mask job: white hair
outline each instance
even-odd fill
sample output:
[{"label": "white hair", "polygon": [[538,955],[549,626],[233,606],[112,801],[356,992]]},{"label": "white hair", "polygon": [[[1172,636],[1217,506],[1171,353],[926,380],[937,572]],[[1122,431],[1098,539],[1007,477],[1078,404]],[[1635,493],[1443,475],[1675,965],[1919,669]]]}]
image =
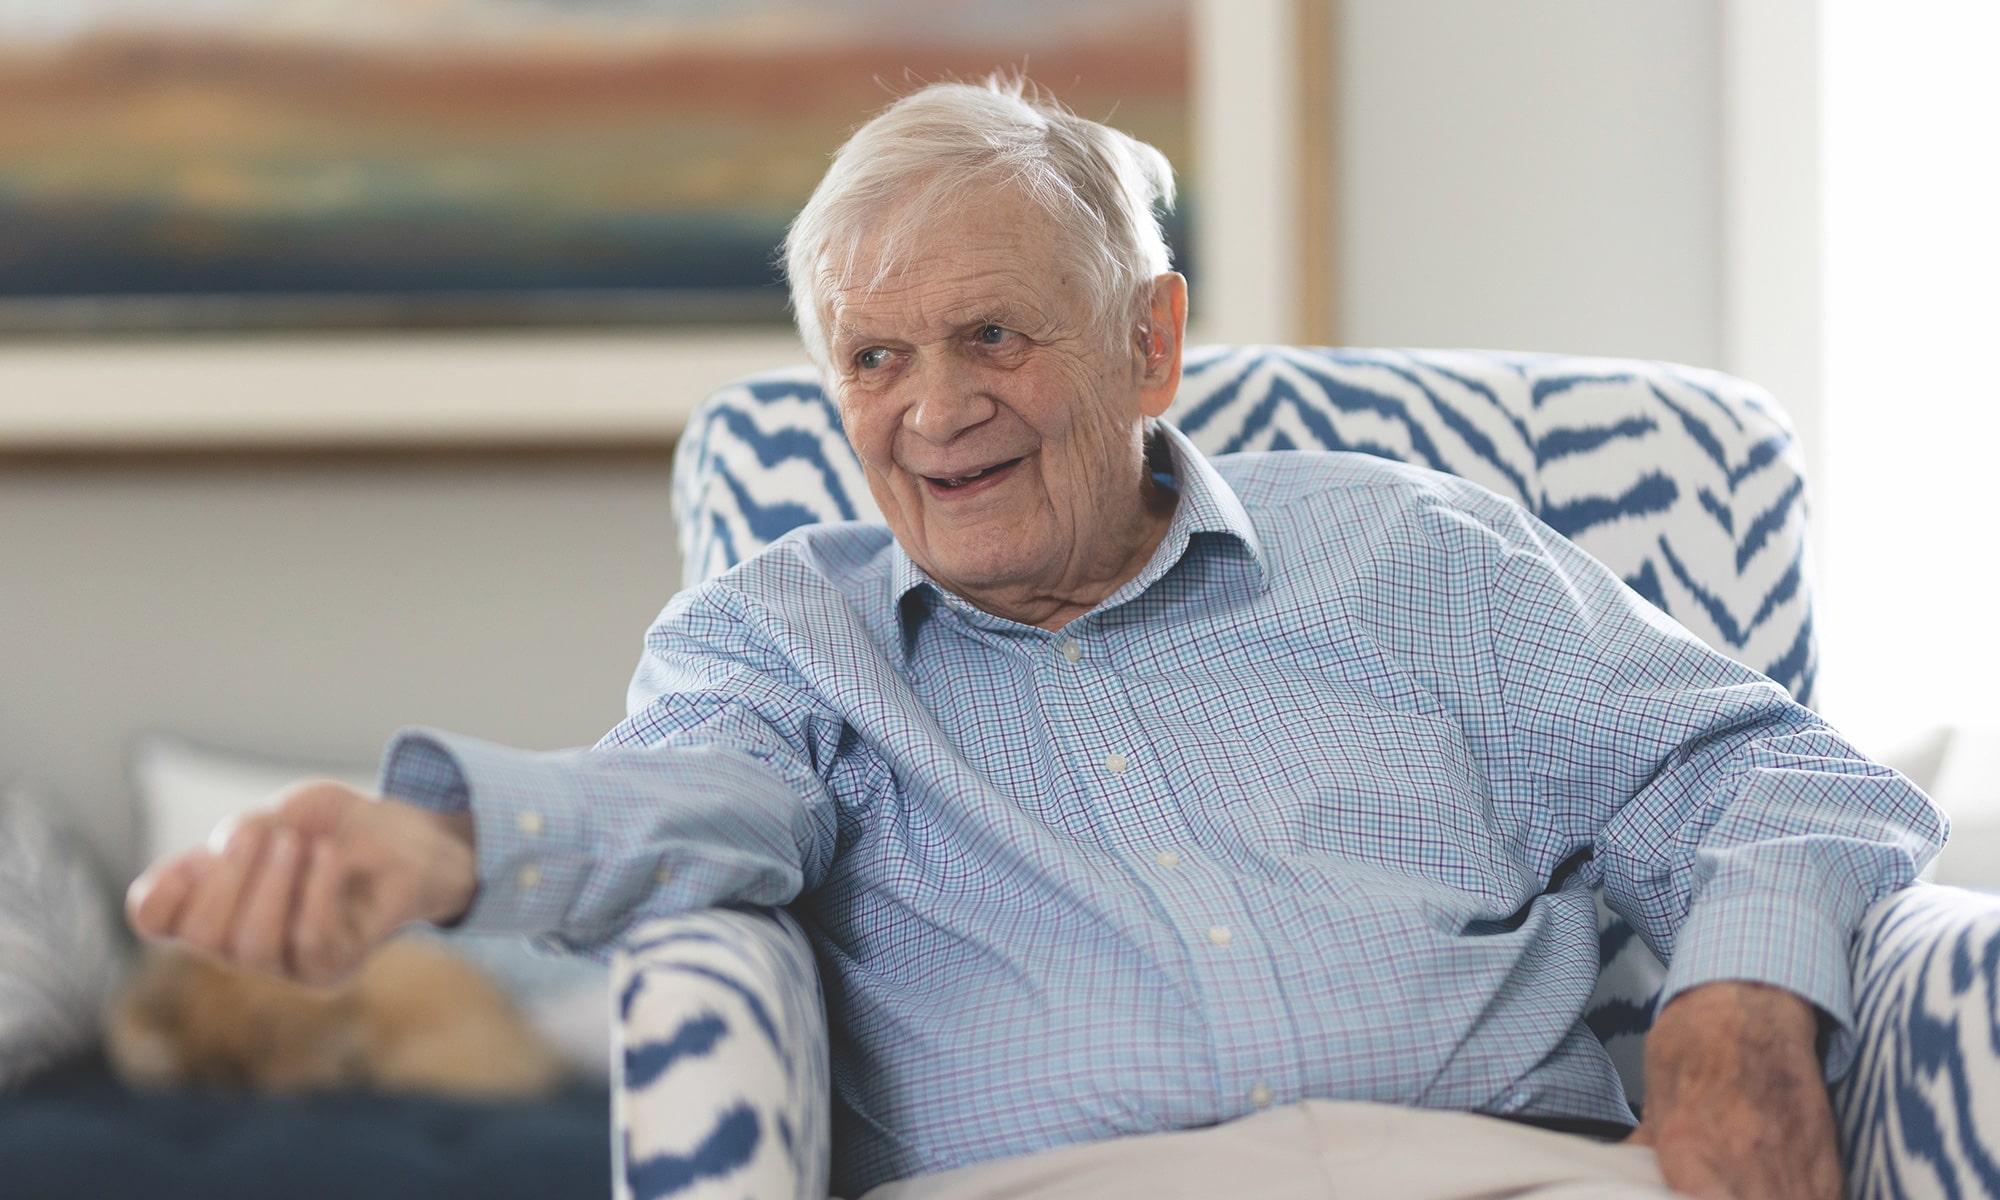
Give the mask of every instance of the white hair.
[{"label": "white hair", "polygon": [[[1060,231],[1101,332],[1120,343],[1124,331],[1146,322],[1154,278],[1170,269],[1170,256],[1158,214],[1172,209],[1174,186],[1171,164],[1157,149],[1119,131],[1074,115],[1019,75],[996,74],[977,84],[944,81],[904,96],[857,130],[835,155],[830,168],[788,230],[783,251],[794,317],[806,349],[825,376],[830,366],[826,324],[832,292],[862,283],[875,287],[894,271],[916,235],[1004,188],[1015,188],[1051,216]],[[864,240],[870,245],[869,280],[854,279]]]}]

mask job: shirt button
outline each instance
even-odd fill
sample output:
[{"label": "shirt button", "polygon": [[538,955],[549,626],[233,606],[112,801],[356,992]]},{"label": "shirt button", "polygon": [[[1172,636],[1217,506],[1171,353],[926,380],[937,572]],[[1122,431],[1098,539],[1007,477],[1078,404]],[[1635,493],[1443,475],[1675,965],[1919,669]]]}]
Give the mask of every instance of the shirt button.
[{"label": "shirt button", "polygon": [[542,833],[544,826],[543,817],[537,812],[531,810],[521,812],[517,818],[517,827],[522,834],[530,837],[537,836]]},{"label": "shirt button", "polygon": [[1207,932],[1208,940],[1217,947],[1226,946],[1232,941],[1232,934],[1226,926],[1214,925],[1209,928]]},{"label": "shirt button", "polygon": [[1178,866],[1182,860],[1177,853],[1170,851],[1163,851],[1156,855],[1155,861],[1158,866],[1171,869]]},{"label": "shirt button", "polygon": [[1065,641],[1060,648],[1061,653],[1066,660],[1072,663],[1078,662],[1082,656],[1082,652],[1078,644],[1073,641]]},{"label": "shirt button", "polygon": [[1255,1085],[1250,1089],[1247,1098],[1252,1107],[1260,1110],[1268,1108],[1274,1099],[1273,1093],[1266,1085],[1260,1082]]},{"label": "shirt button", "polygon": [[656,868],[653,878],[655,883],[663,885],[671,882],[674,875],[673,869],[669,866],[662,866]]},{"label": "shirt button", "polygon": [[1105,766],[1113,773],[1122,773],[1127,769],[1128,761],[1125,755],[1117,753],[1112,753],[1105,758]]},{"label": "shirt button", "polygon": [[533,864],[529,864],[521,867],[517,873],[516,878],[518,886],[525,891],[537,888],[542,879],[542,873],[539,867]]}]

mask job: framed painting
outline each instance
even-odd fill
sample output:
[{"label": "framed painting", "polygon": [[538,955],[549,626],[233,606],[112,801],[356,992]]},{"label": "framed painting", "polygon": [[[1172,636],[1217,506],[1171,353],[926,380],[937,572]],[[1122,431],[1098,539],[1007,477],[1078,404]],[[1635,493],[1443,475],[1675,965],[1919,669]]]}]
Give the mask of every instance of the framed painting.
[{"label": "framed painting", "polygon": [[[432,327],[754,325],[785,320],[774,254],[784,228],[848,130],[917,82],[1020,66],[1075,110],[1131,130],[1191,170],[1190,0],[1006,0],[1005,4],[912,0],[621,0],[7,0],[0,16],[0,333]],[[1191,254],[1184,216],[1172,229],[1180,257]]]}]

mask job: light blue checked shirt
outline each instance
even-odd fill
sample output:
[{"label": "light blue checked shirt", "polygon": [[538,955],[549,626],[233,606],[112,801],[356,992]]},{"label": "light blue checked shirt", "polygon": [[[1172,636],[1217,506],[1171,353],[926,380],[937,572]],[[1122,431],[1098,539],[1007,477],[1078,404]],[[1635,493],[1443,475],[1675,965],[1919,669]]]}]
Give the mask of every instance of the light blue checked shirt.
[{"label": "light blue checked shirt", "polygon": [[1808,998],[1839,1023],[1829,1069],[1841,1070],[1851,1009],[1846,945],[1865,904],[1911,879],[1942,843],[1941,817],[1907,781],[1864,760],[1775,684],[1709,650],[1521,509],[1461,480],[1358,455],[1283,453],[1207,460],[1165,428],[1181,496],[1169,532],[1143,573],[1056,634],[986,615],[934,586],[877,524],[801,529],[719,580],[676,596],[647,636],[625,721],[592,750],[535,755],[433,732],[403,735],[386,759],[384,790],[438,808],[474,807],[482,885],[468,928],[546,933],[579,950],[601,947],[635,920],[717,903],[790,903],[817,940],[834,1030],[836,1187],[851,1195],[886,1179],[1113,1136],[1204,1125],[1308,1097],[1629,1122],[1619,1077],[1580,1018],[1599,967],[1592,886],[1671,964],[1667,994],[1722,978],[1769,981]]}]

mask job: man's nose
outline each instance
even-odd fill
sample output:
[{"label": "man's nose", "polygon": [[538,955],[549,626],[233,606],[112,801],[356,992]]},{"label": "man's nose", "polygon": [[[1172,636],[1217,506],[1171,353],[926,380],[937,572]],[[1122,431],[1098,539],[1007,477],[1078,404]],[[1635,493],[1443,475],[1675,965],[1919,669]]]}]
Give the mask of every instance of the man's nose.
[{"label": "man's nose", "polygon": [[944,443],[989,419],[995,410],[996,400],[984,388],[976,373],[956,364],[934,362],[923,366],[913,381],[917,398],[905,415],[905,426],[929,442]]}]

